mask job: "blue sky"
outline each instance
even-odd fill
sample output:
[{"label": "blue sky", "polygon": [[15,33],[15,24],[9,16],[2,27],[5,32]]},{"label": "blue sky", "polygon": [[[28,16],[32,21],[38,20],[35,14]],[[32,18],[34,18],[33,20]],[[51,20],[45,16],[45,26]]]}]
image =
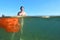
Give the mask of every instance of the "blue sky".
[{"label": "blue sky", "polygon": [[60,15],[60,0],[0,0],[0,16],[3,14],[7,16],[16,16],[18,12],[21,5],[23,5],[25,9],[25,11],[29,17],[29,14],[31,16],[35,16],[39,15],[37,16],[48,15],[54,15],[52,16],[56,15]]}]

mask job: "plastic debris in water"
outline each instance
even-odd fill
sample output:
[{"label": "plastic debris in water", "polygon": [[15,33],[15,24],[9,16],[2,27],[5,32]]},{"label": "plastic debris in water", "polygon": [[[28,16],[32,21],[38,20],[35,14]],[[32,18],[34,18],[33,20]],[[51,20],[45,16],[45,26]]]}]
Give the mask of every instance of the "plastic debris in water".
[{"label": "plastic debris in water", "polygon": [[4,28],[7,32],[18,32],[19,31],[21,26],[20,25],[18,21],[18,18],[7,18],[3,17],[5,18],[0,18],[0,27]]}]

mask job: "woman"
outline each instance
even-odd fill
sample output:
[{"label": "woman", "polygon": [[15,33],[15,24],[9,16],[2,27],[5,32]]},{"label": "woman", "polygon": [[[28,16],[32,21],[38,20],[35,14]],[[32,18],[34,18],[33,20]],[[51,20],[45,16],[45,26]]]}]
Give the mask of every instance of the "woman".
[{"label": "woman", "polygon": [[22,6],[21,5],[20,10],[22,11],[18,12],[18,16],[26,16],[26,13],[24,11],[24,7]]}]

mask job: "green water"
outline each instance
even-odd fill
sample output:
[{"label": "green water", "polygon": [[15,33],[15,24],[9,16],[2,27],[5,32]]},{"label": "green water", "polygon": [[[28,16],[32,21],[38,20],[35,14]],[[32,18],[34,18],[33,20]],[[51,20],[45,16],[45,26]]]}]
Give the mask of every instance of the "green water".
[{"label": "green water", "polygon": [[[6,33],[4,29],[0,28],[0,40],[60,40],[60,17],[56,17],[54,18],[54,17],[53,18],[51,17],[51,18],[41,18],[41,17],[25,17],[25,18],[23,18],[23,29],[22,30],[23,32],[22,33],[19,31],[18,33],[7,33],[7,32]],[[19,21],[22,22],[22,21]],[[20,20],[22,20],[20,19]]]}]

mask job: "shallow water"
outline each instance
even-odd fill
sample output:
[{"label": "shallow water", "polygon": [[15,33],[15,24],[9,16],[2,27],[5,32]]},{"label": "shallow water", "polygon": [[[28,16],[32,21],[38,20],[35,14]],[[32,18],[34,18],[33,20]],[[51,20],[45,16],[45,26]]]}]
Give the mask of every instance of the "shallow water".
[{"label": "shallow water", "polygon": [[[22,28],[22,31],[19,31],[18,33],[9,33],[4,30],[4,29],[0,28],[0,40],[60,40],[60,18],[59,17],[55,17],[55,18],[41,18],[41,17],[25,17],[25,18],[23,18],[23,21],[19,21],[20,23],[22,24],[23,28]],[[23,22],[23,23],[20,22]],[[21,20],[21,19],[20,20]],[[22,32],[23,31],[23,32]]]}]

